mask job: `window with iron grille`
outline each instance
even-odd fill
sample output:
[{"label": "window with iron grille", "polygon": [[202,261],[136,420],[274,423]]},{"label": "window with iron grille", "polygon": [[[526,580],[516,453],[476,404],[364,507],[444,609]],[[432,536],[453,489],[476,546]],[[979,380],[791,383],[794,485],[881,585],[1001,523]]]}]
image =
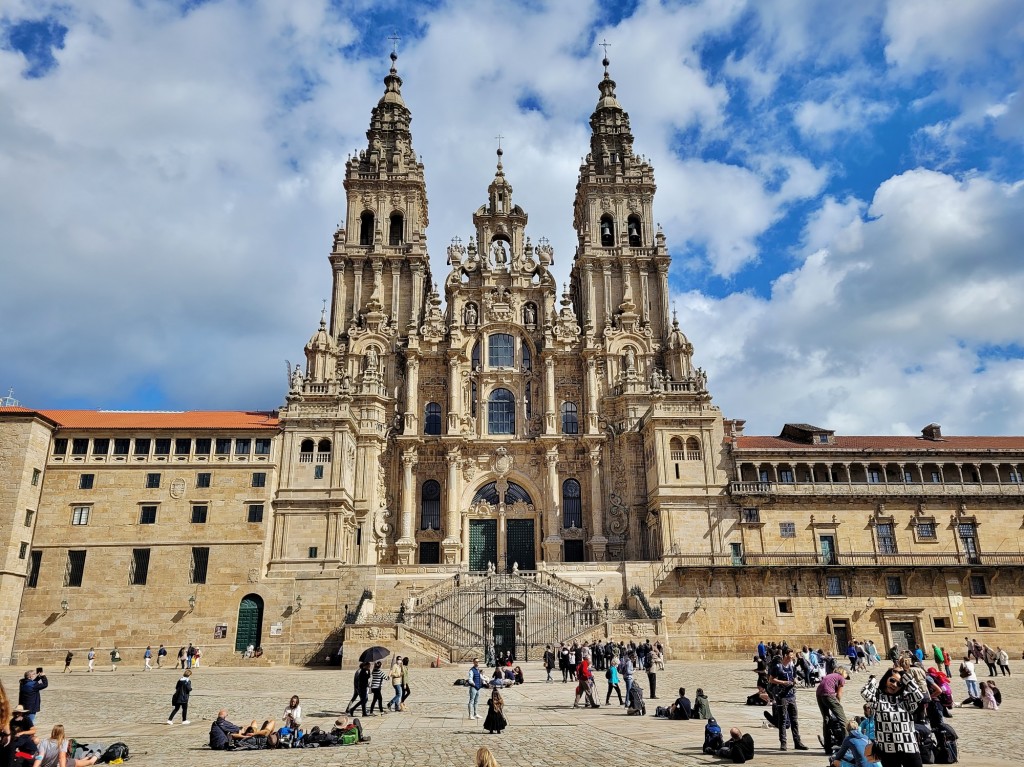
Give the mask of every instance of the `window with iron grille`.
[{"label": "window with iron grille", "polygon": [[146,505],[141,507],[140,516],[140,524],[155,524],[157,515],[157,506],[153,505]]},{"label": "window with iron grille", "polygon": [[86,557],[86,550],[69,550],[64,581],[64,585],[68,587],[81,587],[83,582]]},{"label": "window with iron grille", "polygon": [[251,440],[247,438],[240,438],[235,440],[235,455],[249,455],[251,451]]},{"label": "window with iron grille", "polygon": [[89,438],[75,438],[72,442],[72,455],[85,455],[88,453],[89,443]]},{"label": "window with iron grille", "polygon": [[515,398],[512,392],[503,388],[498,388],[491,392],[488,402],[488,434],[513,434],[515,425]]},{"label": "window with iron grille", "polygon": [[197,473],[196,488],[209,488],[211,485],[211,473],[207,472],[201,472]]},{"label": "window with iron grille", "polygon": [[231,452],[232,442],[232,438],[216,438],[216,455],[229,455]]},{"label": "window with iron grille", "polygon": [[271,451],[271,440],[266,438],[259,438],[254,440],[254,453],[257,455],[269,455]]},{"label": "window with iron grille", "polygon": [[66,438],[55,438],[53,442],[53,451],[54,455],[64,455],[67,453],[68,441]]},{"label": "window with iron grille", "polygon": [[81,474],[79,481],[79,489],[84,490],[89,490],[94,488],[94,474],[89,473],[87,474]]},{"label": "window with iron grille", "polygon": [[509,334],[504,334],[498,333],[490,336],[488,340],[489,362],[489,366],[492,368],[504,367],[509,368],[514,366],[514,337]]},{"label": "window with iron grille", "polygon": [[574,479],[567,479],[563,484],[563,528],[582,528],[582,510],[581,487],[580,483]]},{"label": "window with iron grille", "polygon": [[266,472],[254,472],[252,475],[251,486],[255,488],[262,488],[266,486]]},{"label": "window with iron grille", "polygon": [[148,577],[148,571],[150,559],[150,549],[133,549],[133,556],[131,570],[129,576],[129,583],[132,585],[146,585]]},{"label": "window with iron grille", "polygon": [[158,473],[147,473],[146,478],[146,485],[145,485],[147,489],[157,489],[160,487],[160,483],[161,475]]},{"label": "window with iron grille", "polygon": [[314,468],[314,479],[323,479],[324,475],[324,464],[317,464]]},{"label": "window with iron grille", "polygon": [[38,486],[41,475],[41,470],[37,469],[33,469],[32,478],[31,482],[32,486]]},{"label": "window with iron grille", "polygon": [[441,493],[440,484],[434,480],[429,480],[423,483],[421,491],[421,529],[427,529],[440,530],[441,514]]},{"label": "window with iron grille", "polygon": [[440,403],[427,403],[425,412],[424,435],[440,435],[442,432],[442,412]]},{"label": "window with iron grille", "polygon": [[205,584],[207,581],[207,576],[210,547],[193,547],[191,551],[190,583],[195,584]]},{"label": "window with iron grille", "polygon": [[38,586],[39,574],[41,565],[42,555],[42,551],[32,551],[30,555],[29,574],[28,572],[27,588],[35,588]]},{"label": "window with iron grille", "polygon": [[780,537],[785,538],[796,538],[796,529],[795,522],[780,522]]},{"label": "window with iron grille", "polygon": [[26,510],[24,522],[24,527],[31,527],[34,519],[34,510]]},{"label": "window with iron grille", "polygon": [[884,554],[894,554],[898,553],[893,523],[878,523],[876,526],[876,533],[878,544],[879,553]]},{"label": "window with iron grille", "polygon": [[94,456],[105,456],[109,453],[110,442],[110,438],[97,438],[93,440],[93,446],[92,451]]},{"label": "window with iron grille", "polygon": [[922,539],[935,539],[937,536],[936,525],[934,521],[919,521],[916,526],[918,537]]},{"label": "window with iron grille", "polygon": [[904,594],[901,576],[886,576],[886,592],[888,596],[901,596]]},{"label": "window with iron grille", "polygon": [[578,411],[576,403],[567,401],[562,403],[561,410],[562,433],[574,435],[579,433]]},{"label": "window with iron grille", "polygon": [[26,542],[20,542],[18,559],[25,559],[28,554],[29,544]]},{"label": "window with iron grille", "polygon": [[842,584],[842,580],[840,576],[827,576],[826,589],[827,596],[834,597],[844,595]]},{"label": "window with iron grille", "polygon": [[248,507],[248,514],[247,518],[249,523],[263,523],[264,508],[264,504],[250,504]]},{"label": "window with iron grille", "polygon": [[191,522],[194,524],[204,524],[207,522],[208,514],[208,505],[193,505],[191,512]]}]

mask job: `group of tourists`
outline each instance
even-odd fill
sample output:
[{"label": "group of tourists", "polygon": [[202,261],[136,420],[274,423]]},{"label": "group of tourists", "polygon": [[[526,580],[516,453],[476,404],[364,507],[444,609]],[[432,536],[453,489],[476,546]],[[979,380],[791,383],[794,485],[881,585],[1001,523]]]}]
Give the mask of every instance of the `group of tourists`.
[{"label": "group of tourists", "polygon": [[[406,711],[406,702],[411,694],[409,658],[397,655],[388,672],[383,671],[382,661],[370,662],[360,662],[354,673],[353,680],[353,694],[345,710],[346,715],[354,716],[356,709],[360,708],[364,717],[376,716],[373,710],[377,707],[382,715],[389,711],[397,713]],[[389,701],[385,712],[383,700],[383,689],[386,681],[390,681],[395,693]],[[371,702],[367,711],[367,700]]]},{"label": "group of tourists", "polygon": [[[150,671],[162,668],[168,655],[168,649],[162,643],[156,651],[149,644],[142,653],[143,671]],[[187,647],[182,646],[177,655],[175,669],[199,668],[202,654],[199,648],[190,643]],[[109,652],[111,671],[116,671],[122,660],[121,652],[115,644]],[[86,654],[87,666],[86,673],[96,672],[95,666],[97,655],[95,647],[90,647]],[[72,665],[75,653],[70,649],[66,652],[63,673],[73,673]],[[156,665],[153,665],[154,657]]]}]

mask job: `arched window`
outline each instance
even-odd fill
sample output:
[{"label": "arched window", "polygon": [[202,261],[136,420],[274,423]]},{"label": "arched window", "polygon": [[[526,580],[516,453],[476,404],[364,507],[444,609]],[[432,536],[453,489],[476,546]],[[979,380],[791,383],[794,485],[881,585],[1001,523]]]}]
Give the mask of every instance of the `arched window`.
[{"label": "arched window", "polygon": [[563,528],[583,528],[582,514],[581,487],[576,479],[568,479],[563,482],[562,495]]},{"label": "arched window", "polygon": [[332,449],[332,444],[330,439],[320,439],[317,445],[317,462],[324,463],[330,462]]},{"label": "arched window", "polygon": [[315,444],[312,439],[304,439],[300,444],[300,450],[299,461],[303,463],[312,463]]},{"label": "arched window", "polygon": [[686,460],[701,460],[701,448],[700,443],[695,437],[691,437],[686,440]]},{"label": "arched window", "polygon": [[474,371],[481,367],[481,351],[480,347],[481,345],[478,339],[474,344],[471,354],[471,366]]},{"label": "arched window", "polygon": [[360,217],[360,237],[359,244],[362,246],[369,246],[373,244],[374,236],[374,216],[372,212],[368,211],[364,211]]},{"label": "arched window", "polygon": [[640,217],[634,214],[629,216],[627,220],[627,224],[628,242],[631,247],[640,247],[642,243],[642,227]]},{"label": "arched window", "polygon": [[[533,504],[532,499],[527,490],[515,482],[509,481],[504,498],[504,504],[511,505],[518,501],[522,501],[528,504]],[[473,498],[472,503],[473,506],[482,500],[492,505],[497,505],[501,500],[497,488],[496,482],[489,482],[478,489]]]},{"label": "arched window", "polygon": [[395,212],[390,215],[389,240],[389,246],[395,246],[401,245],[404,241],[404,219],[401,213]]},{"label": "arched window", "polygon": [[439,483],[434,480],[429,480],[423,483],[421,491],[421,529],[428,529],[439,530],[441,525],[441,491]]},{"label": "arched window", "polygon": [[562,434],[579,434],[578,413],[576,403],[566,401],[562,403],[561,410]]},{"label": "arched window", "polygon": [[427,403],[425,412],[424,435],[440,435],[442,432],[442,414],[440,403]]},{"label": "arched window", "polygon": [[523,339],[522,346],[522,364],[524,372],[532,370],[532,359],[530,350],[527,342]]},{"label": "arched window", "polygon": [[498,388],[491,393],[488,402],[488,434],[514,434],[515,428],[515,398],[513,393],[507,389]]},{"label": "arched window", "polygon": [[509,334],[498,333],[490,336],[488,340],[489,362],[489,367],[494,368],[502,367],[511,368],[514,364],[514,337]]},{"label": "arched window", "polygon": [[604,247],[612,247],[615,242],[614,223],[611,215],[605,214],[600,218],[600,227],[601,245]]},{"label": "arched window", "polygon": [[670,441],[670,459],[673,461],[680,461],[685,460],[685,456],[683,443],[681,439],[677,437],[673,437]]}]

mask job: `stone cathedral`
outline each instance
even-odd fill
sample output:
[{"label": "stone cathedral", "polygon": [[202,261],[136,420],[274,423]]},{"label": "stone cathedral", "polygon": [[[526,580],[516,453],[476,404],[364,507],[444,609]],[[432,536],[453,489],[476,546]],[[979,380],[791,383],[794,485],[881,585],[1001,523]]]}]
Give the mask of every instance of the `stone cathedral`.
[{"label": "stone cathedral", "polygon": [[0,659],[12,662],[117,642],[121,648],[197,643],[214,663],[230,663],[250,644],[263,647],[267,662],[317,663],[368,644],[389,644],[422,663],[506,650],[531,660],[547,642],[609,637],[660,639],[673,653],[743,654],[764,636],[841,650],[855,637],[882,645],[959,644],[965,632],[1004,645],[1024,636],[1024,558],[1021,554],[1024,437],[945,437],[935,423],[907,437],[844,436],[808,424],[786,423],[778,437],[747,436],[743,420],[723,418],[669,302],[670,250],[654,220],[655,169],[635,151],[629,116],[619,101],[607,59],[571,212],[577,240],[568,284],[559,286],[551,273],[555,253],[543,234],[528,231],[528,201],[516,199],[498,148],[494,178],[482,193],[468,241],[451,240],[445,276],[432,275],[427,248],[428,194],[394,53],[382,96],[371,112],[366,144],[345,166],[346,225],[335,231],[330,256],[333,295],[290,378],[284,404],[275,412],[128,413],[0,407],[0,529],[5,551]]}]

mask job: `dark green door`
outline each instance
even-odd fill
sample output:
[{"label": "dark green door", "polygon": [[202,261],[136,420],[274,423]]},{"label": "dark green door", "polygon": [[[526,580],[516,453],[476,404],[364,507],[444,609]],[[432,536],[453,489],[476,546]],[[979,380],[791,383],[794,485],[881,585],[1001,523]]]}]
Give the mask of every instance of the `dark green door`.
[{"label": "dark green door", "polygon": [[507,559],[506,566],[510,572],[514,564],[518,564],[519,570],[536,570],[534,534],[534,519],[508,519],[507,524]]},{"label": "dark green door", "polygon": [[261,629],[263,606],[263,601],[259,596],[250,594],[243,598],[239,607],[235,650],[240,652],[245,651],[250,644],[259,648],[261,640]]},{"label": "dark green door", "polygon": [[470,570],[481,571],[488,569],[488,563],[497,563],[497,520],[470,520],[469,551],[469,562]]},{"label": "dark green door", "polygon": [[514,658],[516,655],[515,632],[515,615],[494,615],[494,648],[499,659],[505,651],[510,652]]}]

